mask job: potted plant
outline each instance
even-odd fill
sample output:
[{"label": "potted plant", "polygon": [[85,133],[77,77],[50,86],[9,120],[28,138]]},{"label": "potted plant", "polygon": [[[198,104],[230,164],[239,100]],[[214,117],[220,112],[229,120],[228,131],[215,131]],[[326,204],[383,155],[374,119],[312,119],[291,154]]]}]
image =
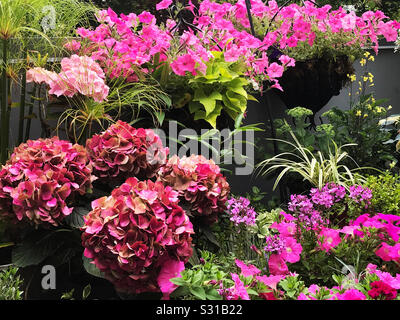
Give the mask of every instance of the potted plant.
[{"label": "potted plant", "polygon": [[400,22],[390,20],[380,11],[368,11],[357,17],[354,11],[348,12],[341,7],[334,11],[330,5],[319,7],[311,1],[302,1],[303,6],[295,3],[279,7],[276,1],[272,0],[265,4],[260,0],[246,1],[246,7],[243,2],[238,2],[230,7],[225,17],[235,25],[244,30],[253,30],[255,35],[263,41],[263,45],[270,46],[270,52],[269,57],[271,61],[279,61],[279,57],[283,55],[291,57],[295,62],[294,68],[288,68],[283,74],[279,81],[279,85],[275,85],[280,96],[288,108],[300,106],[310,108],[315,113],[325,105],[333,95],[339,95],[341,88],[348,82],[348,75],[355,73],[352,64],[356,59],[361,58],[365,48],[372,48],[378,54],[378,40],[383,37],[388,41],[395,41],[400,27]]}]

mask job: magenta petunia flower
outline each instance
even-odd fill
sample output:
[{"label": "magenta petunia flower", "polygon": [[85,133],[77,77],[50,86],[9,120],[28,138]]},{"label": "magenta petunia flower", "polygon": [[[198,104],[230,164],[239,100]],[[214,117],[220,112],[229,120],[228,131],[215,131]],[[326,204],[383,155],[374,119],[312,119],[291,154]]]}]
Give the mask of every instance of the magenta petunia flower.
[{"label": "magenta petunia flower", "polygon": [[253,276],[258,274],[261,273],[261,270],[260,270],[253,265],[252,264],[246,265],[243,261],[236,259],[235,258],[235,262],[237,266],[241,269],[241,273],[244,277]]},{"label": "magenta petunia flower", "polygon": [[271,275],[285,275],[289,273],[289,271],[285,261],[281,255],[277,254],[272,254],[269,258],[268,262],[269,270]]},{"label": "magenta petunia flower", "polygon": [[172,259],[170,259],[163,263],[159,274],[157,278],[157,282],[159,286],[160,290],[163,294],[163,299],[168,301],[170,295],[178,286],[172,283],[170,279],[177,277],[182,277],[181,272],[185,269],[184,262]]},{"label": "magenta petunia flower", "polygon": [[302,247],[300,243],[297,242],[294,238],[288,237],[284,239],[285,246],[281,254],[282,258],[287,262],[294,263],[299,261],[300,259],[300,255],[302,251]]},{"label": "magenta petunia flower", "polygon": [[320,248],[325,251],[327,252],[336,247],[341,241],[340,234],[339,235],[340,230],[338,230],[327,228],[323,228],[321,232],[320,232],[318,236]]},{"label": "magenta petunia flower", "polygon": [[343,293],[344,294],[339,294],[336,296],[338,300],[366,300],[366,296],[360,291],[356,289],[348,289],[348,290]]},{"label": "magenta petunia flower", "polygon": [[161,10],[166,9],[171,5],[173,1],[171,0],[162,0],[161,2],[157,3],[156,8],[156,10]]}]

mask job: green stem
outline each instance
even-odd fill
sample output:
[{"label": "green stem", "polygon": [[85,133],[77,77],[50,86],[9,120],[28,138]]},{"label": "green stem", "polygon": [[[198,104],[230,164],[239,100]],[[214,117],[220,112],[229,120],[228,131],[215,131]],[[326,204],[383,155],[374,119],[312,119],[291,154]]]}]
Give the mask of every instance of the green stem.
[{"label": "green stem", "polygon": [[[18,144],[18,145],[22,143],[23,141],[24,129],[25,115],[26,95],[26,69],[23,70],[21,89],[20,104],[19,123]],[[27,50],[25,50],[25,61],[27,57]]]},{"label": "green stem", "polygon": [[28,112],[27,127],[26,125],[25,139],[23,140],[27,141],[29,139],[30,135],[30,131],[32,118],[33,110],[35,102],[35,97],[37,90],[37,86],[39,86],[35,83],[32,90],[31,99]]},{"label": "green stem", "polygon": [[7,63],[8,43],[8,39],[3,39],[3,53],[2,57],[3,61],[3,66],[1,84],[1,91],[2,95],[1,106],[1,141],[0,150],[1,154],[0,163],[3,164],[6,162],[8,154],[7,150],[8,146],[8,127],[7,123],[8,113],[8,98],[7,75],[7,69],[6,71]]}]

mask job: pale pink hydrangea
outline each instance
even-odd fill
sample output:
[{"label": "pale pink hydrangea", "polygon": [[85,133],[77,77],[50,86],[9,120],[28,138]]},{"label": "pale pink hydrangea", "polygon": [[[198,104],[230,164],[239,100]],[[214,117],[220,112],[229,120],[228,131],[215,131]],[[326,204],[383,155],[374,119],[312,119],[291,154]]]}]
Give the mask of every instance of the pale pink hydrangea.
[{"label": "pale pink hydrangea", "polygon": [[72,55],[70,58],[64,58],[61,62],[61,71],[59,74],[45,70],[42,68],[35,68],[27,71],[27,82],[46,83],[49,87],[49,94],[59,96],[73,97],[78,94],[92,98],[97,102],[101,102],[107,100],[109,89],[105,82],[105,75],[102,69],[92,58],[85,56]]}]

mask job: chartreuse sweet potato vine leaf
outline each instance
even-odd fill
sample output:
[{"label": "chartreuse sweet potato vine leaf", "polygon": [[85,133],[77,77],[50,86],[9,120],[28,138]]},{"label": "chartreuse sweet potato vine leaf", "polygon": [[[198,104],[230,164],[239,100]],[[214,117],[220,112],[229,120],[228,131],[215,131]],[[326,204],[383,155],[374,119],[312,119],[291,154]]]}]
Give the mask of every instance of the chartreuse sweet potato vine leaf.
[{"label": "chartreuse sweet potato vine leaf", "polygon": [[189,111],[194,114],[194,120],[202,119],[208,121],[215,129],[217,119],[223,109],[232,119],[236,119],[238,115],[246,111],[248,100],[255,100],[255,98],[248,94],[245,88],[249,83],[241,71],[241,62],[227,62],[224,58],[223,52],[213,52],[214,58],[206,63],[207,67],[206,74],[199,74],[189,81],[193,88],[194,92],[193,98],[189,105]]}]

